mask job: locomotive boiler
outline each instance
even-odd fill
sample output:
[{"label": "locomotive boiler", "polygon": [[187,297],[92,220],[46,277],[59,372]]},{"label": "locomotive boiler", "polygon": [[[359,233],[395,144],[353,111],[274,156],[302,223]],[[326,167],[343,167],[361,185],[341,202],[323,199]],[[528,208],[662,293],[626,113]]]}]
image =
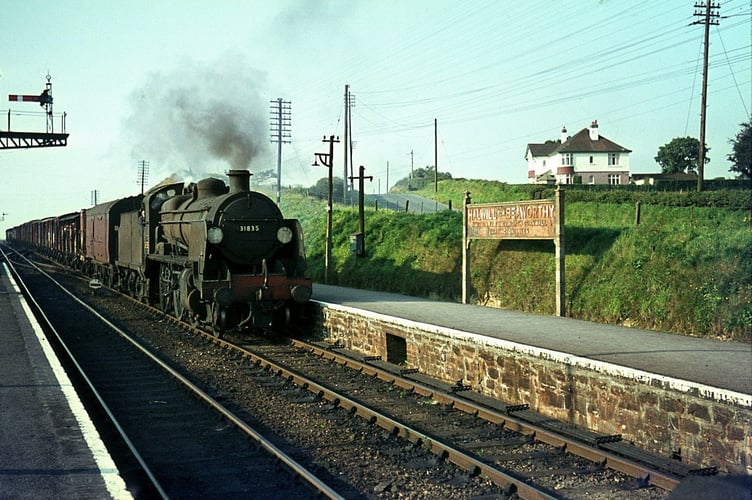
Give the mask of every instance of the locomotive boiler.
[{"label": "locomotive boiler", "polygon": [[269,197],[249,189],[250,172],[244,170],[230,170],[229,175],[229,190],[221,180],[211,178],[200,181],[184,194],[166,197],[163,190],[148,194],[144,201],[145,207],[159,207],[157,225],[151,220],[156,214],[153,209],[143,215],[145,225],[154,227],[156,243],[149,258],[159,266],[158,275],[152,269],[152,279],[158,279],[158,298],[164,310],[172,307],[175,315],[209,323],[218,331],[246,326],[265,328],[275,323],[287,321],[296,305],[306,303],[311,295],[311,280],[305,277],[305,252],[301,226],[296,219],[285,219],[276,204]]},{"label": "locomotive boiler", "polygon": [[174,316],[211,329],[218,337],[228,330],[245,328],[266,329],[287,322],[303,308],[312,295],[312,279],[305,277],[306,265],[302,228],[296,219],[285,219],[276,204],[264,194],[250,190],[250,173],[246,170],[230,170],[228,187],[220,179],[210,178],[185,186],[182,182],[158,185],[144,194],[118,199],[70,214],[29,222],[8,230],[6,236],[11,243],[28,246],[54,257],[93,277],[140,300],[149,301]]}]

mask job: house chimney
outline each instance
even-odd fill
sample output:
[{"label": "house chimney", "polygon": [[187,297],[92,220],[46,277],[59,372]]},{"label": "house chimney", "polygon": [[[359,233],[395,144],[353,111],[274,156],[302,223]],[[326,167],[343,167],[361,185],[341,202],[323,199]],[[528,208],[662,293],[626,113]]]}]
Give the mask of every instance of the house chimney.
[{"label": "house chimney", "polygon": [[563,126],[561,132],[560,141],[562,144],[566,142],[568,138],[567,134],[567,130],[565,126]]},{"label": "house chimney", "polygon": [[597,141],[599,138],[598,125],[597,120],[593,120],[590,127],[589,132],[589,136],[591,141]]}]

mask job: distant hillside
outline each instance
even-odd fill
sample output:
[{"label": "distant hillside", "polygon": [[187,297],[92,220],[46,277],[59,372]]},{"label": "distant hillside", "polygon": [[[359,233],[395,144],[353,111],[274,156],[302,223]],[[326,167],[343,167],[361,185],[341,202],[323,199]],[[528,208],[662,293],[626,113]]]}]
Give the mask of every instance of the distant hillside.
[{"label": "distant hillside", "polygon": [[[752,342],[752,229],[750,191],[659,193],[627,189],[604,192],[566,193],[566,304],[569,317],[688,334]],[[331,283],[457,301],[461,295],[460,273],[462,220],[460,211],[443,211],[421,215],[366,208],[366,259],[350,255],[350,235],[357,231],[357,209],[335,206]],[[473,300],[486,305],[541,314],[555,314],[554,251],[551,241],[475,241],[471,247]],[[435,198],[460,209],[465,191],[469,191],[473,202],[507,201],[552,196],[551,187],[457,179],[440,181]],[[299,217],[304,225],[310,273],[317,281],[323,281],[326,216],[325,203],[300,196],[288,196],[282,205],[287,217]],[[635,197],[643,199],[641,225],[634,226]],[[435,196],[432,189],[411,192],[426,197]],[[716,208],[711,200],[719,200],[718,205],[733,208]],[[577,201],[591,197],[597,201]]]}]

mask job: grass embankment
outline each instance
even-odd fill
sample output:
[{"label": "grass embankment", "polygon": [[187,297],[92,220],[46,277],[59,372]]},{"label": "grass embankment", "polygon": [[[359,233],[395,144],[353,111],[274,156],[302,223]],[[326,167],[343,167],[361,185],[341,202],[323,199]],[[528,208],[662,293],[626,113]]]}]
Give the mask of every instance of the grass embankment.
[{"label": "grass embankment", "polygon": [[[566,305],[569,317],[694,335],[752,342],[752,228],[749,209],[682,206],[689,193],[639,194],[642,204],[641,224],[635,225],[635,202],[575,201],[588,196],[568,191],[565,218],[566,262]],[[416,215],[366,209],[366,259],[350,255],[350,235],[357,231],[357,209],[334,206],[332,264],[329,282],[335,284],[457,301],[461,295],[461,213],[446,211],[434,214]],[[474,301],[499,307],[542,314],[555,314],[555,279],[554,244],[550,241],[478,241],[471,243],[471,281]],[[538,186],[513,186],[487,181],[450,180],[439,182],[439,192],[416,192],[461,207],[465,191],[470,191],[473,202],[512,201],[550,195],[552,191]],[[286,216],[301,218],[305,231],[310,275],[323,282],[326,221],[325,203],[290,194],[282,203]],[[607,195],[598,194],[590,198],[623,200],[635,197],[618,192]]]}]

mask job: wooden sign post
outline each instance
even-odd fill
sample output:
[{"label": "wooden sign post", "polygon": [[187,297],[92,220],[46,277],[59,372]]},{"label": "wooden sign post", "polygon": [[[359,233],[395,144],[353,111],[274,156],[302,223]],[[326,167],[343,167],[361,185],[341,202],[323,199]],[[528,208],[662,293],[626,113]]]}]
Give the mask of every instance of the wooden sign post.
[{"label": "wooden sign post", "polygon": [[470,275],[470,260],[469,251],[471,239],[553,239],[555,246],[556,272],[556,316],[565,316],[565,261],[564,238],[564,191],[559,187],[553,200],[539,200],[483,204],[470,204],[470,192],[465,192],[463,235],[462,302],[467,303]]}]

